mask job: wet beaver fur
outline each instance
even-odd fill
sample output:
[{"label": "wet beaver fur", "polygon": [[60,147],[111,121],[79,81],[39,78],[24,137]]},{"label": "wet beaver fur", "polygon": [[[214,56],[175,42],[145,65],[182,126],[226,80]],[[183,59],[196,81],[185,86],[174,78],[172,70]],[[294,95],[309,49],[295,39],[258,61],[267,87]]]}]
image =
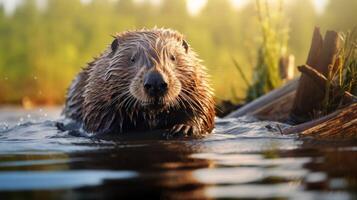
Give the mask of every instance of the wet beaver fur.
[{"label": "wet beaver fur", "polygon": [[88,132],[97,134],[102,133],[124,133],[132,131],[138,131],[162,129],[167,130],[168,135],[200,135],[211,132],[214,127],[214,119],[215,115],[212,89],[208,83],[206,69],[180,33],[169,29],[161,29],[155,28],[124,32],[116,35],[114,40],[108,48],[102,54],[87,65],[76,77],[68,90],[66,102],[63,112],[66,118],[70,118],[80,123],[83,129]]}]

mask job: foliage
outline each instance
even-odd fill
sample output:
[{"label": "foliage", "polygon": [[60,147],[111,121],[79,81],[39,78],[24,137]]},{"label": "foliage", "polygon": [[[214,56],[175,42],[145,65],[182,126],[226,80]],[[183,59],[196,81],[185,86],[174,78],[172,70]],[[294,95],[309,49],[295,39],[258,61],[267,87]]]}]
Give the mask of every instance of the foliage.
[{"label": "foliage", "polygon": [[339,51],[337,57],[335,66],[329,68],[330,72],[328,76],[328,83],[326,87],[326,94],[324,100],[323,113],[328,113],[331,111],[335,110],[342,104],[341,99],[337,99],[336,95],[330,93],[332,85],[338,86],[344,90],[356,96],[357,96],[357,26],[352,31],[348,31],[346,34],[342,33],[340,34],[341,36],[342,46]]},{"label": "foliage", "polygon": [[[248,77],[252,77],[253,68],[249,66],[262,66],[255,62],[258,52],[261,52],[260,57],[275,57],[275,54],[267,55],[265,50],[273,47],[261,45],[261,35],[259,30],[264,22],[257,23],[254,2],[240,9],[236,9],[231,6],[228,0],[209,0],[199,15],[195,16],[189,15],[186,8],[185,0],[161,0],[161,5],[155,5],[146,0],[142,3],[132,0],[93,0],[84,5],[80,0],[44,0],[48,3],[45,8],[38,7],[35,3],[44,1],[25,0],[12,14],[6,14],[0,4],[0,104],[30,102],[50,104],[62,103],[64,98],[66,89],[77,72],[95,56],[99,54],[112,41],[111,34],[125,30],[156,26],[176,29],[185,34],[191,46],[200,56],[209,70],[217,99],[232,99],[237,96],[239,100],[245,97],[246,90],[250,84],[246,84],[239,78],[239,74],[231,60],[232,55],[239,62],[241,70]],[[351,19],[357,15],[353,10],[353,0],[340,4],[333,0],[328,7],[329,12],[319,16],[315,13],[310,0],[289,0],[288,12],[291,30],[289,46],[296,57],[297,63],[303,63],[305,58],[314,24],[320,24],[330,29],[351,27],[353,20],[346,20],[344,16],[346,10],[351,10],[348,14]],[[274,80],[269,85],[277,85]],[[256,81],[247,80],[253,85]],[[260,46],[260,51],[255,51]]]},{"label": "foliage", "polygon": [[253,74],[253,84],[248,88],[247,93],[246,101],[251,101],[260,96],[280,86],[282,81],[279,71],[279,59],[285,55],[287,48],[288,29],[286,24],[285,17],[282,10],[282,1],[279,2],[277,8],[272,11],[267,2],[267,0],[264,1],[258,0],[256,1],[259,24],[261,28],[262,40],[261,44],[258,48],[257,58],[257,62]]},{"label": "foliage", "polygon": [[342,35],[343,42],[343,46],[340,53],[341,63],[339,68],[338,69],[338,83],[340,87],[354,95],[357,96],[357,27],[351,31],[344,35]]}]

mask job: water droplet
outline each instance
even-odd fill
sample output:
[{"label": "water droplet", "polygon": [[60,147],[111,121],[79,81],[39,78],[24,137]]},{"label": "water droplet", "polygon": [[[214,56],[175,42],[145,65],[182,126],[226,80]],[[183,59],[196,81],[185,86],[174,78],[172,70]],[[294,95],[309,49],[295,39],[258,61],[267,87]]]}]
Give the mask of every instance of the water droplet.
[{"label": "water droplet", "polygon": [[31,115],[29,114],[27,114],[27,118],[31,118]]},{"label": "water droplet", "polygon": [[21,122],[25,121],[24,120],[21,116],[20,121]]},{"label": "water droplet", "polygon": [[36,76],[34,76],[33,79],[36,80],[39,78]]},{"label": "water droplet", "polygon": [[4,77],[4,80],[8,80],[8,77]]}]

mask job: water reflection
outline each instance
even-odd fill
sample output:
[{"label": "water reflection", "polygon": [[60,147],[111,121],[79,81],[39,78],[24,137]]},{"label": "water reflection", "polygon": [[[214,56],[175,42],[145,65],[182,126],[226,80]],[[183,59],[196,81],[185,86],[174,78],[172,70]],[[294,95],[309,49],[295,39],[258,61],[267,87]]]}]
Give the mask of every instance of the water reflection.
[{"label": "water reflection", "polygon": [[[145,145],[128,148],[123,148],[94,152],[93,151],[88,161],[84,163],[80,163],[70,166],[74,169],[78,168],[82,169],[92,168],[99,169],[128,170],[134,170],[141,175],[137,178],[128,181],[118,180],[112,180],[106,181],[100,187],[96,187],[95,190],[99,190],[102,195],[106,198],[115,195],[121,197],[144,197],[165,198],[182,197],[194,195],[199,198],[203,197],[202,189],[204,185],[192,176],[192,171],[196,169],[210,167],[214,165],[209,159],[200,159],[189,157],[199,149],[199,145],[193,142],[181,141],[156,141],[145,141]],[[77,192],[84,193],[92,192],[95,189],[92,187],[84,187],[76,190]],[[77,153],[70,155],[76,157],[84,157],[86,153]],[[138,145],[138,142],[131,142],[126,146],[134,145]]]},{"label": "water reflection", "polygon": [[[189,196],[193,195],[203,197],[202,188],[204,185],[196,180],[192,175],[193,169],[207,168],[213,165],[209,160],[193,158],[189,156],[194,154],[196,149],[200,149],[195,142],[189,141],[168,141],[148,140],[140,141],[131,140],[116,142],[111,148],[56,154],[24,155],[20,154],[10,156],[6,155],[0,155],[0,187],[7,197],[18,197],[31,192],[26,190],[44,190],[55,189],[52,193],[61,198],[70,195],[75,195],[86,196],[91,194],[105,198],[115,195],[121,197],[170,197]],[[128,173],[137,174],[137,176],[127,176]],[[21,184],[17,184],[16,180],[21,181]],[[43,193],[37,193],[38,196]],[[11,193],[12,190],[17,192]]]},{"label": "water reflection", "polygon": [[311,172],[301,180],[305,190],[312,191],[325,191],[334,192],[340,194],[344,194],[353,198],[357,197],[357,161],[356,141],[350,140],[342,140],[338,141],[334,140],[331,141],[327,140],[322,140],[318,141],[314,140],[305,140],[299,149],[294,151],[282,152],[280,156],[299,157],[304,157],[308,156],[311,157],[311,161],[302,166]]},{"label": "water reflection", "polygon": [[117,179],[126,179],[131,178],[137,176],[137,173],[129,171],[110,171],[106,170],[102,171],[98,170],[79,170],[77,171],[73,170],[71,171],[45,171],[37,172],[39,171],[25,172],[0,172],[0,190],[5,191],[30,190],[43,190],[64,189],[68,189],[85,186],[87,185],[92,186],[100,185],[103,180]]},{"label": "water reflection", "polygon": [[24,198],[28,199],[57,198],[90,198],[147,199],[151,198],[160,199],[356,199],[357,184],[357,154],[356,141],[329,141],[301,140],[291,136],[284,136],[265,127],[269,125],[276,125],[271,122],[259,122],[245,118],[217,121],[217,132],[205,138],[193,140],[189,139],[167,140],[160,139],[159,133],[139,134],[135,136],[94,139],[75,137],[55,130],[51,121],[44,123],[33,123],[0,133],[0,199],[11,199]]}]

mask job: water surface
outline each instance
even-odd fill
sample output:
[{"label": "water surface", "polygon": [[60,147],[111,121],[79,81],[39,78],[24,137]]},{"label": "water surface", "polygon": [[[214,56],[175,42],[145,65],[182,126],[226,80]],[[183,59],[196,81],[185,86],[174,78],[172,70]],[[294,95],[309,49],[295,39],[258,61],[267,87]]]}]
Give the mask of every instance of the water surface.
[{"label": "water surface", "polygon": [[[165,140],[152,133],[141,133],[136,136],[118,136],[114,138],[99,139],[74,136],[57,130],[55,123],[59,118],[60,108],[53,108],[26,110],[18,108],[0,108],[0,199],[31,199],[54,198],[58,199],[76,198],[87,199],[116,197],[121,198],[204,199],[357,199],[357,145],[356,141],[321,141],[309,139],[300,140],[295,136],[281,135],[276,127],[276,122],[258,121],[252,118],[246,117],[235,119],[217,119],[215,133],[201,139],[177,139]],[[288,125],[280,124],[283,128]]]}]

